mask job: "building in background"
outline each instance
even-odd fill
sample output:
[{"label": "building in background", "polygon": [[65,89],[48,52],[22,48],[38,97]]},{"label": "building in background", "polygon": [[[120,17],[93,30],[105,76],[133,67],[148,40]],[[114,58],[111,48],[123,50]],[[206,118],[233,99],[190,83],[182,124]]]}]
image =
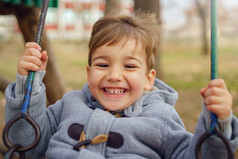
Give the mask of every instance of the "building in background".
[{"label": "building in background", "polygon": [[17,22],[15,17],[11,15],[3,15],[5,16],[0,16],[0,44],[2,40],[3,41],[7,41],[13,34],[17,32]]},{"label": "building in background", "polygon": [[[57,8],[49,8],[49,9],[46,21],[46,25],[47,33],[50,39],[71,40],[84,40],[84,39],[88,40],[90,36],[91,30],[93,25],[98,19],[104,15],[105,7],[105,0],[59,0],[59,7]],[[117,6],[120,7],[123,11],[124,12],[128,12],[132,13],[133,11],[133,0],[120,0],[121,2],[121,6]]]},{"label": "building in background", "polygon": [[47,33],[50,39],[69,40],[77,40],[88,39],[90,35],[92,26],[93,24],[96,20],[104,15],[105,5],[105,4],[104,0],[60,0],[59,3],[58,8],[49,8],[47,17],[46,21],[46,25]]},{"label": "building in background", "polygon": [[[47,31],[47,35],[50,40],[65,40],[69,41],[76,40],[88,40],[90,36],[92,27],[97,20],[104,15],[105,7],[105,0],[58,0],[58,8],[49,8],[47,14],[45,25],[45,30]],[[16,18],[12,15],[8,15],[6,16],[0,16],[0,40],[5,40],[9,39],[13,35],[18,35],[14,33],[20,33],[20,30],[17,24]],[[133,0],[120,0],[121,4],[119,7],[123,12],[127,12],[132,13],[133,11],[133,4],[134,6]]]},{"label": "building in background", "polygon": [[[46,29],[49,40],[87,40],[90,36],[92,26],[96,20],[104,15],[105,7],[105,0],[58,0],[58,8],[49,8],[47,15],[46,22]],[[201,22],[198,18],[197,14],[192,6],[192,0],[187,1],[191,3],[174,1],[161,0],[161,7],[163,30],[162,36],[167,37],[187,37],[191,38],[198,37],[200,34],[201,29],[200,24]],[[218,32],[228,36],[237,35],[238,33],[238,23],[236,19],[236,16],[238,12],[238,6],[237,4],[231,7],[226,7],[222,10],[219,6],[219,13],[222,13],[223,17],[218,20]],[[9,39],[12,36],[16,36],[21,34],[14,34],[16,33],[20,33],[15,17],[11,15],[0,16],[0,41]],[[132,13],[134,6],[134,0],[120,0],[120,6],[118,6],[123,12],[127,12]],[[229,5],[228,1],[233,1],[231,0],[225,0]]]}]

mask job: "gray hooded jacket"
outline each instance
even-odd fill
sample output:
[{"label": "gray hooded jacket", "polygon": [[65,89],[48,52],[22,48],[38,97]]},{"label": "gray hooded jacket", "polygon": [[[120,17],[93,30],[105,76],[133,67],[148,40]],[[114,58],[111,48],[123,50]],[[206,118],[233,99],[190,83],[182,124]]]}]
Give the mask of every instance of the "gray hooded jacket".
[{"label": "gray hooded jacket", "polygon": [[[119,118],[105,111],[95,99],[90,92],[87,84],[80,90],[70,92],[65,94],[61,100],[46,108],[45,85],[41,82],[45,72],[36,72],[35,80],[29,110],[29,114],[38,124],[41,130],[41,139],[39,144],[33,149],[27,153],[27,157],[37,159],[45,156],[49,159],[77,159],[82,158],[93,159],[97,158],[130,159],[150,158],[179,159],[185,158],[190,159],[195,159],[195,145],[197,140],[209,127],[209,122],[210,114],[204,107],[202,115],[200,115],[195,134],[192,134],[186,131],[183,123],[174,108],[178,96],[176,91],[161,81],[156,78],[155,85],[156,89],[148,93],[142,95],[140,99],[123,111],[119,113],[124,116]],[[5,92],[6,102],[6,122],[20,112],[22,105],[25,78],[17,76],[17,84],[13,83],[9,85]],[[31,143],[34,138],[34,131],[30,125],[26,124],[25,120],[21,120],[12,127],[10,134],[10,138],[13,143],[20,143],[24,145]],[[222,143],[215,137],[210,137],[204,145],[202,152],[205,158],[209,159],[216,158],[224,158],[226,151]],[[219,121],[224,130],[229,129],[228,134],[230,137],[230,142],[235,150],[238,145],[238,123],[236,118],[231,116],[229,121]],[[91,140],[99,135],[108,135],[107,142],[96,144],[89,144],[85,147],[75,151],[73,148],[77,143],[83,131],[87,139]]]}]

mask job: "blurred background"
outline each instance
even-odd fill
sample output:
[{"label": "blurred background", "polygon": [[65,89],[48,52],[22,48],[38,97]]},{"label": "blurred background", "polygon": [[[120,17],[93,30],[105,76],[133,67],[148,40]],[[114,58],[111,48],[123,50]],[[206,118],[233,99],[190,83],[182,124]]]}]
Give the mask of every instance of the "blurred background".
[{"label": "blurred background", "polygon": [[[54,103],[66,92],[77,89],[81,89],[87,80],[86,72],[88,49],[88,42],[94,22],[104,15],[125,13],[132,14],[138,10],[148,11],[157,14],[158,19],[160,26],[160,47],[156,61],[157,77],[161,79],[178,91],[180,97],[175,107],[184,122],[186,129],[193,133],[201,110],[201,105],[202,99],[199,94],[200,88],[205,87],[210,79],[210,1],[206,0],[117,0],[50,0],[50,6],[47,13],[46,22],[41,44],[42,48],[48,51],[49,57],[49,61],[44,82],[47,88],[47,94],[48,104]],[[24,44],[28,41],[34,41],[40,8],[41,1],[31,0],[0,0],[0,130],[1,134],[4,126],[4,110],[5,104],[4,91],[9,83],[15,81],[17,62],[24,50]],[[238,23],[237,19],[238,11],[238,0],[218,0],[218,64],[219,77],[226,80],[227,86],[233,97],[233,111],[234,115],[238,116],[238,52]],[[7,150],[0,139],[0,159]]]}]

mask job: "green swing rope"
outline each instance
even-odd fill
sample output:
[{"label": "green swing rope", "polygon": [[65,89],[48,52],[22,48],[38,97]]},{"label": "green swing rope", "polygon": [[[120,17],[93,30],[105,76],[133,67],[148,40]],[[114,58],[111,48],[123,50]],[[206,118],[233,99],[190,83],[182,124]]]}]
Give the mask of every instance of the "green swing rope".
[{"label": "green swing rope", "polygon": [[[217,33],[217,4],[216,0],[212,0],[211,3],[211,80],[219,78],[218,77],[218,50]],[[211,124],[210,131],[213,131],[216,126],[217,128],[217,116],[213,113],[211,113]]]},{"label": "green swing rope", "polygon": [[[217,32],[217,0],[211,0],[211,80],[218,78],[218,51]],[[218,126],[217,118],[216,114],[212,113],[211,114],[211,125],[209,130],[202,135],[201,136],[198,140],[196,145],[195,150],[196,159],[200,159],[202,158],[201,153],[201,148],[204,141],[212,135],[215,135],[222,140],[227,150],[227,157],[228,159],[232,159],[234,158],[232,149],[228,139],[219,131]]]}]

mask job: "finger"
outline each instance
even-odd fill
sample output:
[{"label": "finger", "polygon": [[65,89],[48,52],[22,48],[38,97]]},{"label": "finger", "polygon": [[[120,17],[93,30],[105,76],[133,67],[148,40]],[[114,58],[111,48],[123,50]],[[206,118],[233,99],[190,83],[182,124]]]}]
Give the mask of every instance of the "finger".
[{"label": "finger", "polygon": [[38,66],[38,67],[42,65],[42,61],[38,58],[34,56],[26,56],[21,59],[26,63],[31,63]]},{"label": "finger", "polygon": [[33,48],[37,49],[37,50],[41,51],[41,49],[40,45],[36,44],[38,43],[32,42],[27,42],[25,45],[26,49]]},{"label": "finger", "polygon": [[42,55],[40,51],[34,48],[28,48],[30,49],[26,49],[26,55],[31,56],[35,56],[40,59],[41,59]]},{"label": "finger", "polygon": [[231,108],[230,110],[229,107],[222,107],[224,106],[213,104],[215,105],[211,105],[207,106],[207,110],[209,110],[211,112],[216,114],[218,118],[222,120],[226,119],[230,116],[231,112]]},{"label": "finger", "polygon": [[28,70],[33,71],[37,71],[41,68],[39,66],[32,63],[27,63],[27,66]]},{"label": "finger", "polygon": [[40,70],[44,71],[45,70],[46,70],[48,59],[47,53],[48,52],[44,51],[42,53],[42,64],[40,68]]},{"label": "finger", "polygon": [[38,71],[39,70],[39,66],[33,63],[28,62],[24,61],[21,63],[22,67],[21,67],[23,70],[23,72],[27,72],[27,75],[29,71]]},{"label": "finger", "polygon": [[205,94],[206,88],[202,88],[201,90],[200,88],[200,95],[203,97],[205,97]]},{"label": "finger", "polygon": [[207,110],[211,111],[211,112],[215,113],[220,112],[217,110],[219,110],[221,106],[220,105],[212,104],[210,105],[206,105]]},{"label": "finger", "polygon": [[41,55],[42,54],[41,60],[44,61],[48,61],[48,56],[46,51],[42,51]]},{"label": "finger", "polygon": [[211,96],[223,96],[227,94],[229,92],[225,89],[224,89],[216,87],[212,87],[207,89],[206,90],[204,93],[205,98],[206,97]]},{"label": "finger", "polygon": [[19,75],[24,76],[28,75],[28,71],[29,70],[25,69],[25,62],[23,61],[19,61],[18,63],[17,72]]},{"label": "finger", "polygon": [[223,79],[215,79],[211,81],[210,81],[207,87],[208,88],[217,87],[225,89],[227,89],[225,82]]},{"label": "finger", "polygon": [[225,102],[223,98],[215,96],[210,96],[204,99],[204,104],[208,106],[208,105],[221,104],[219,105],[225,104]]}]

